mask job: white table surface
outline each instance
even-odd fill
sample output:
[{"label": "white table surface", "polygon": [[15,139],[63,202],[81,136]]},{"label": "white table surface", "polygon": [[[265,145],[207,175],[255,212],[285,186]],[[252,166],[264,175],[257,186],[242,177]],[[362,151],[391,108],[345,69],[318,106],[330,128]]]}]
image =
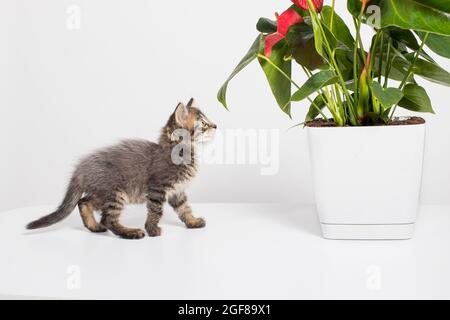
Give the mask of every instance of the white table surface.
[{"label": "white table surface", "polygon": [[[403,299],[450,299],[450,207],[427,206],[422,208],[415,239],[407,241],[333,241],[322,239],[314,207],[293,205],[235,204],[193,204],[196,214],[207,218],[207,229],[191,231],[184,228],[170,208],[162,220],[163,236],[136,241],[122,240],[108,234],[93,235],[83,228],[77,212],[62,223],[49,229],[33,232],[25,231],[24,227],[26,223],[49,212],[52,207],[39,207],[19,209],[0,214],[0,296],[20,296],[44,298],[131,299]],[[145,207],[130,207],[126,213],[123,222],[130,226],[142,226],[145,219]]]}]

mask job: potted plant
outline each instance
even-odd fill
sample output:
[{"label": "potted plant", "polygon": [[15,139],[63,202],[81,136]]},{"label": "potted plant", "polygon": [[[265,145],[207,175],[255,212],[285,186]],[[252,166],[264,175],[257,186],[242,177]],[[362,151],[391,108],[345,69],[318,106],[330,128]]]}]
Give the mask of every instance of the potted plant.
[{"label": "potted plant", "polygon": [[[439,55],[450,59],[450,2],[437,0],[347,0],[347,6],[354,22],[353,34],[335,9],[335,0],[330,0],[330,6],[324,5],[323,0],[292,0],[292,6],[273,21],[262,17],[256,26],[260,33],[248,52],[218,93],[218,99],[227,108],[226,95],[228,84],[233,77],[254,60],[258,60],[266,76],[276,101],[283,112],[291,115],[291,103],[309,101],[309,109],[304,123],[307,129],[314,181],[316,202],[324,237],[331,239],[408,239],[413,236],[419,203],[425,135],[425,121],[420,117],[396,118],[395,113],[399,107],[415,112],[434,113],[427,91],[417,81],[418,77],[450,87],[450,74],[441,68],[427,52],[426,47]],[[300,66],[308,78],[302,85],[298,84],[290,77],[293,64]],[[370,46],[364,44],[361,34],[361,24],[368,24],[374,31]]]}]

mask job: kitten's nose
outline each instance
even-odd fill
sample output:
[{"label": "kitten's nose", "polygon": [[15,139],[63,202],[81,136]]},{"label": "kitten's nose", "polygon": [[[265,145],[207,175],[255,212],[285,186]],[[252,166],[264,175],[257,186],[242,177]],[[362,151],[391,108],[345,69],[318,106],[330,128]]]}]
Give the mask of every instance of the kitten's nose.
[{"label": "kitten's nose", "polygon": [[216,124],[212,124],[211,126],[213,129],[217,129],[217,125]]}]

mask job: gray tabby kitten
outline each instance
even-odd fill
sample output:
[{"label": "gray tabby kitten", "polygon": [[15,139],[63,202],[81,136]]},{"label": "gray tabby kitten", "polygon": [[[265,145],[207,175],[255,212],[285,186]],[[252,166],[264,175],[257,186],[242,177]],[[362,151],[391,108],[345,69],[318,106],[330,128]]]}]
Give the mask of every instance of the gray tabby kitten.
[{"label": "gray tabby kitten", "polygon": [[[140,239],[146,236],[144,230],[124,227],[118,220],[126,204],[139,204],[146,203],[148,212],[145,229],[150,237],[161,236],[161,230],[158,224],[163,214],[163,204],[168,201],[188,228],[205,228],[205,219],[194,217],[191,209],[187,203],[187,199],[184,189],[197,173],[197,163],[196,154],[199,144],[212,137],[217,127],[194,105],[194,98],[186,105],[180,103],[162,130],[158,143],[136,140],[129,140],[108,148],[96,152],[84,158],[76,167],[63,202],[55,212],[29,224],[27,228],[31,230],[47,227],[61,221],[70,215],[77,205],[86,228],[95,233],[105,232],[109,230],[118,236],[127,239]],[[101,211],[101,221],[97,222],[94,216],[94,211]]]}]

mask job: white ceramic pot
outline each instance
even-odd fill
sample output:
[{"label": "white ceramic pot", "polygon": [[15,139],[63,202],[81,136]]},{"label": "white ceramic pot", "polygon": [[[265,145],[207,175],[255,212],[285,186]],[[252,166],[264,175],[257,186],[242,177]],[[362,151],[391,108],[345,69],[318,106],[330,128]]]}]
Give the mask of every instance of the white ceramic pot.
[{"label": "white ceramic pot", "polygon": [[365,127],[323,128],[307,128],[313,174],[316,203],[324,237],[328,239],[394,240],[409,239],[413,237],[418,211],[421,186],[426,124],[417,125]]}]

